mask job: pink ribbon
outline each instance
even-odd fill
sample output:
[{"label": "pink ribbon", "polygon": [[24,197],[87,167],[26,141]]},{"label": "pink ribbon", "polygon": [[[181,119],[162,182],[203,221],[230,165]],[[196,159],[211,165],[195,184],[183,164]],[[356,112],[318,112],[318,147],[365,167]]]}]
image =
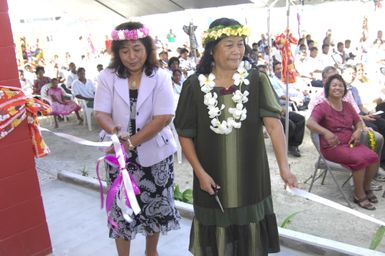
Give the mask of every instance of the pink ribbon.
[{"label": "pink ribbon", "polygon": [[[125,167],[126,166],[126,154],[123,146],[120,143],[121,151],[114,153],[117,155],[107,155],[98,159],[96,167],[96,172],[100,188],[101,209],[104,205],[104,192],[99,173],[99,164],[103,161],[107,162],[110,165],[118,169],[118,175],[110,186],[109,190],[107,191],[106,202],[106,210],[109,222],[115,229],[117,226],[116,222],[114,222],[110,216],[110,212],[115,199],[121,198],[123,196],[124,200],[125,205],[136,214],[140,212],[140,207],[138,211],[138,204],[135,197],[134,202],[130,202],[130,198],[129,194],[132,190],[135,195],[140,194],[140,190],[136,182],[134,177],[129,173]],[[124,181],[124,175],[128,175],[131,184],[127,184]],[[121,162],[125,163],[125,166],[121,167]],[[125,209],[127,215],[132,214]],[[137,163],[128,163],[132,164],[138,167]],[[131,188],[127,188],[127,186],[132,186]],[[131,196],[131,201],[134,197]],[[132,208],[132,203],[135,205]],[[123,195],[121,194],[123,191]],[[123,152],[120,154],[118,153]],[[124,211],[124,209],[121,210]]]}]

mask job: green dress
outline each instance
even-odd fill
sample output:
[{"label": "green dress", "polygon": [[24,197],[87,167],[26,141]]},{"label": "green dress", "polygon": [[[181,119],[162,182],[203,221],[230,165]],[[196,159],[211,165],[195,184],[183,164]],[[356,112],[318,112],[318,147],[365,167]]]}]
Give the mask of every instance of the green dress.
[{"label": "green dress", "polygon": [[[241,90],[249,90],[248,102],[243,104],[247,110],[247,118],[243,121],[240,129],[235,129],[228,135],[215,134],[210,128],[211,119],[209,117],[207,107],[203,102],[204,93],[200,89],[199,81],[196,75],[190,76],[183,85],[174,121],[177,132],[180,136],[192,138],[198,158],[204,169],[221,188],[218,194],[224,208],[224,214],[220,209],[214,197],[201,190],[196,176],[194,174],[193,194],[195,215],[191,228],[189,249],[193,255],[202,256],[223,256],[232,255],[245,256],[266,255],[270,252],[279,252],[279,238],[276,219],[273,209],[268,161],[264,142],[262,117],[269,117],[279,118],[281,109],[274,91],[267,76],[255,70],[249,70],[249,85],[243,84]],[[235,105],[232,99],[232,93],[222,88],[216,87],[214,89],[218,96],[218,105],[225,104],[225,108],[219,118],[220,122],[229,116],[228,108]]]}]

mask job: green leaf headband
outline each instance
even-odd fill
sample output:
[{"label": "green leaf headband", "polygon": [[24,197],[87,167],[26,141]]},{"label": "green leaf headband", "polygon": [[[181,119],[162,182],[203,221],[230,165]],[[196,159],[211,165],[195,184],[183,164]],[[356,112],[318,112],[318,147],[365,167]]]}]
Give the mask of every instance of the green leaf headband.
[{"label": "green leaf headband", "polygon": [[250,30],[248,27],[240,25],[228,26],[219,25],[207,30],[203,33],[202,40],[202,44],[204,45],[211,41],[214,41],[218,39],[223,37],[238,36],[245,38],[246,37],[250,34]]}]

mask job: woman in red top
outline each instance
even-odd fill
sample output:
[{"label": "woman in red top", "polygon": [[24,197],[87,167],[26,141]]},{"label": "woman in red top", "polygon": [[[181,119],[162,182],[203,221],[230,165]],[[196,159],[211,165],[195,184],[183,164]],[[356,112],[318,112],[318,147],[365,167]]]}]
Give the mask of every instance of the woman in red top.
[{"label": "woman in red top", "polygon": [[370,183],[378,170],[379,164],[379,160],[377,154],[366,146],[359,143],[362,130],[364,126],[362,121],[350,103],[341,100],[347,92],[346,84],[340,74],[330,76],[325,85],[325,96],[327,100],[321,103],[314,108],[310,117],[307,122],[307,127],[313,132],[320,134],[320,144],[321,152],[326,159],[343,165],[352,170],[354,185],[354,202],[363,208],[370,210],[375,210],[375,206],[371,203],[377,203],[378,199],[370,188]]}]

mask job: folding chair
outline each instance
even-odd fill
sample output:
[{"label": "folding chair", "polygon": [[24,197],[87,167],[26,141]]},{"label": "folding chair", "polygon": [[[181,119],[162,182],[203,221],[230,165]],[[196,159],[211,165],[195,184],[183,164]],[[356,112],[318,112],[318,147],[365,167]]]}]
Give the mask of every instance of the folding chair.
[{"label": "folding chair", "polygon": [[[325,178],[327,173],[330,173],[331,176],[338,189],[344,198],[350,208],[353,208],[348,198],[342,189],[342,188],[352,177],[351,170],[339,164],[325,159],[320,151],[320,147],[319,134],[311,132],[311,139],[314,145],[317,150],[319,155],[318,159],[315,163],[315,168],[314,172],[304,183],[311,179],[310,187],[308,191],[311,192],[314,182],[318,179],[322,177],[322,181],[321,184],[324,185]],[[350,172],[349,178],[342,184],[341,187],[332,171]],[[318,170],[324,170],[318,175],[317,177]]]}]

